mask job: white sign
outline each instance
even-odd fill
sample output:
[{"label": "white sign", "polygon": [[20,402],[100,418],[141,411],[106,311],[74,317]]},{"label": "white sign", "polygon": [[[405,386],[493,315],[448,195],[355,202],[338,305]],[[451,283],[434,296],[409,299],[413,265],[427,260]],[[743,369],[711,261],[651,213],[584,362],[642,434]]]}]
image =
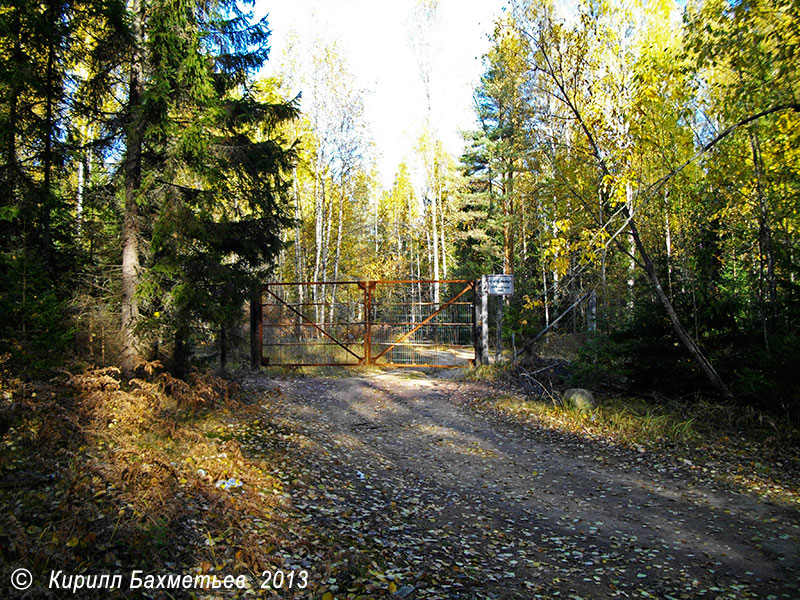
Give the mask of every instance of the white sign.
[{"label": "white sign", "polygon": [[492,275],[487,275],[488,293],[490,295],[498,295],[502,296],[513,295],[514,291],[514,279],[512,274],[494,274]]}]

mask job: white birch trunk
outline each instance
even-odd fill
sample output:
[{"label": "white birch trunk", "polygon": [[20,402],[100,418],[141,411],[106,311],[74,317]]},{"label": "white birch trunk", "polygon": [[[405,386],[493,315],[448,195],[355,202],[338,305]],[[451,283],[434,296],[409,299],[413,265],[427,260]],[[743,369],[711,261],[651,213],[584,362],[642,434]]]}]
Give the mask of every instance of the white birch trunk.
[{"label": "white birch trunk", "polygon": [[[323,207],[323,212],[327,211],[325,219],[323,238],[322,258],[321,265],[321,281],[328,281],[328,273],[330,253],[330,247],[333,213],[333,198]],[[321,302],[324,303],[327,301],[327,286],[324,284],[320,286]],[[325,181],[323,177],[321,186],[323,195],[323,202],[325,197]],[[321,310],[321,316],[323,323],[326,315],[323,303]]]},{"label": "white birch trunk", "polygon": [[336,282],[338,279],[341,248],[341,244],[343,223],[343,208],[345,196],[345,182],[342,180],[338,211],[338,217],[337,236],[334,263],[333,282],[331,293],[331,298],[330,317],[329,322],[335,322],[336,286]]},{"label": "white birch trunk", "polygon": [[439,205],[440,224],[441,254],[442,275],[444,279],[447,279],[447,267],[446,244],[445,239],[444,210],[442,194],[440,189],[439,196],[440,207]]},{"label": "white birch trunk", "polygon": [[[635,272],[636,264],[634,258],[636,249],[635,242],[632,236],[630,237],[629,249],[630,257],[628,267],[628,277],[627,284],[628,288],[627,295],[628,293],[627,306],[629,311],[632,311],[634,307],[634,296]],[[633,197],[633,193],[631,185],[629,181],[626,185],[626,203],[628,208],[629,214],[633,214],[633,208],[632,203]]]},{"label": "white birch trunk", "polygon": [[547,327],[550,325],[549,298],[547,282],[547,272],[545,267],[544,262],[542,262],[541,271],[542,277],[542,281],[544,293],[544,304],[545,326]]},{"label": "white birch trunk", "polygon": [[431,249],[433,256],[433,275],[434,283],[432,287],[433,295],[434,309],[438,307],[440,300],[440,292],[438,280],[440,279],[439,263],[438,240],[437,213],[436,207],[437,203],[436,198],[432,198],[431,206],[432,236],[433,246]]},{"label": "white birch trunk", "polygon": [[[315,259],[313,276],[312,281],[315,282],[319,281],[322,251],[323,215],[322,201],[320,197],[320,187],[319,183],[320,175],[320,162],[318,159],[314,179],[315,224]],[[314,306],[315,322],[320,322],[319,312],[320,292],[319,285],[312,285],[312,294]]]},{"label": "white birch trunk", "polygon": [[[293,181],[295,205],[294,207],[295,227],[294,235],[295,237],[295,277],[298,282],[303,281],[303,277],[302,242],[301,233],[302,213],[300,203],[299,185],[297,179],[297,170],[295,166],[293,170]],[[301,305],[304,301],[304,290],[302,285],[297,285],[297,291],[298,301]]]}]

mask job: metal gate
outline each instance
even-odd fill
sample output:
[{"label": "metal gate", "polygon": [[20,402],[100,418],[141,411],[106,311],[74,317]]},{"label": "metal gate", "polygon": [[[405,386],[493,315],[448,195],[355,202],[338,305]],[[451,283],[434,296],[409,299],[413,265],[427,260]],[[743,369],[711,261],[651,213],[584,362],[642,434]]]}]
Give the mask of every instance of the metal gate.
[{"label": "metal gate", "polygon": [[395,280],[391,281],[362,281],[275,283],[268,284],[262,289],[260,317],[261,364],[267,366],[345,366],[374,365],[392,367],[462,367],[474,364],[475,354],[473,342],[475,282],[464,280]]}]

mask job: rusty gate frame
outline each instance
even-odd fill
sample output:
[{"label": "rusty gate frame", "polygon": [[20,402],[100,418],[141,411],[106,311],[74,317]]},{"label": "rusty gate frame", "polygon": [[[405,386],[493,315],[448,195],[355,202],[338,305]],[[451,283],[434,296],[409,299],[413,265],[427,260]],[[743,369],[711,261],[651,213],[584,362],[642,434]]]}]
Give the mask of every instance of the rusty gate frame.
[{"label": "rusty gate frame", "polygon": [[[394,367],[406,368],[410,367],[423,368],[460,368],[464,365],[442,365],[422,363],[378,363],[377,361],[432,320],[445,309],[452,305],[467,292],[472,291],[475,300],[477,287],[475,280],[457,279],[445,279],[441,280],[385,280],[351,281],[283,282],[268,283],[262,288],[259,300],[259,322],[258,327],[259,337],[260,359],[261,366],[280,366],[293,367],[314,366],[318,367],[341,366],[348,367],[365,366]],[[271,286],[289,287],[298,285],[307,286],[319,285],[334,286],[356,285],[364,291],[364,312],[363,357],[352,351],[346,344],[318,325],[314,320],[303,314],[270,290]],[[378,285],[391,284],[437,284],[464,284],[463,289],[449,299],[418,323],[407,323],[414,326],[395,340],[379,344],[388,346],[374,356],[372,354],[372,326],[381,322],[372,323],[371,315],[373,303],[372,293]],[[359,362],[309,363],[271,363],[268,357],[264,357],[263,313],[265,293],[272,297],[275,306],[284,306],[299,317],[307,325],[311,326],[355,358]],[[473,366],[477,360],[474,349],[475,324],[476,314],[473,306],[471,312],[471,322],[462,324],[471,328],[473,343],[473,356],[467,360],[467,366]],[[284,344],[270,344],[279,346]]]}]

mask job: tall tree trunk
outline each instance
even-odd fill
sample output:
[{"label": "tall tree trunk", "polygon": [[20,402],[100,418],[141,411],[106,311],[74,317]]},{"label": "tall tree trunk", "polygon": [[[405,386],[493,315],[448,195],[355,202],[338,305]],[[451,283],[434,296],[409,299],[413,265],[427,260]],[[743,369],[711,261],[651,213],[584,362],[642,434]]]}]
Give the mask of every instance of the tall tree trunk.
[{"label": "tall tree trunk", "polygon": [[[19,99],[22,91],[21,78],[17,77],[9,89],[8,98],[7,143],[5,148],[6,156],[6,183],[7,189],[3,191],[7,194],[9,208],[15,204],[21,204],[22,200],[17,193],[17,188],[19,176],[17,158],[17,130],[19,115]],[[19,12],[23,9],[19,6],[15,7],[12,3],[13,17],[10,28],[14,41],[14,48],[12,53],[14,64],[20,64],[24,59],[21,42],[21,20]],[[26,211],[22,210],[22,220],[26,219]]]},{"label": "tall tree trunk", "polygon": [[[315,224],[315,260],[312,281],[315,282],[319,281],[321,263],[323,239],[323,226],[324,215],[323,208],[323,200],[320,193],[320,178],[321,162],[318,158],[315,171],[314,180],[314,194],[315,210],[314,214]],[[312,293],[315,317],[315,323],[320,321],[319,313],[320,291],[320,286],[316,284],[312,286]]]},{"label": "tall tree trunk", "polygon": [[[293,172],[293,178],[294,198],[295,202],[294,211],[295,225],[294,229],[295,243],[295,275],[296,281],[301,282],[304,278],[304,270],[302,256],[302,243],[301,232],[302,216],[300,204],[300,200],[299,187],[297,179],[297,170],[295,165]],[[302,304],[304,300],[304,290],[302,285],[297,285],[298,302]]]},{"label": "tall tree trunk", "polygon": [[226,371],[227,363],[227,326],[224,322],[220,325],[219,342],[219,354],[220,368],[223,373]]},{"label": "tall tree trunk", "polygon": [[[557,266],[555,266],[560,255],[557,249],[553,256],[553,261],[554,265],[551,272],[552,276],[552,288],[551,301],[555,309],[559,301],[560,291],[559,287],[560,283],[560,278]],[[554,222],[553,227],[554,232],[557,231]]]},{"label": "tall tree trunk", "polygon": [[185,315],[178,315],[178,323],[180,323],[174,331],[173,340],[172,358],[170,368],[176,377],[183,378],[188,374],[190,358],[189,333],[187,325],[187,320]]},{"label": "tall tree trunk", "polygon": [[[428,266],[427,279],[432,279],[431,268],[433,261],[431,239],[430,230],[427,226],[425,229],[426,241],[426,245],[428,262]],[[431,288],[431,299],[433,296],[433,292]]]},{"label": "tall tree trunk", "polygon": [[504,243],[503,254],[503,272],[509,274],[513,274],[514,237],[511,220],[513,215],[513,201],[512,197],[513,187],[513,167],[509,166],[504,176],[502,204],[503,215],[504,219],[503,232]]},{"label": "tall tree trunk", "polygon": [[669,188],[665,186],[664,195],[664,208],[665,230],[665,240],[667,271],[667,278],[669,296],[672,301],[673,296],[672,287],[672,241],[671,222],[669,196]]},{"label": "tall tree trunk", "polygon": [[601,314],[602,321],[605,325],[605,329],[606,333],[610,333],[610,320],[608,295],[607,272],[606,260],[607,258],[607,251],[605,245],[603,246],[601,257],[601,279],[603,299],[602,316]]},{"label": "tall tree trunk", "polygon": [[433,259],[433,276],[434,282],[432,287],[433,291],[433,295],[434,309],[438,308],[440,301],[440,286],[438,281],[440,278],[439,263],[438,240],[437,212],[436,207],[437,203],[435,194],[430,203],[431,208],[432,240],[432,246],[431,250]]},{"label": "tall tree trunk", "polygon": [[78,164],[76,198],[76,235],[80,240],[82,225],[82,219],[84,199],[85,183],[85,158],[82,154],[78,162]]},{"label": "tall tree trunk", "polygon": [[417,321],[421,320],[423,296],[422,285],[419,281],[421,280],[421,255],[420,240],[417,240],[416,245],[416,266],[417,292],[417,304],[416,309]]},{"label": "tall tree trunk", "polygon": [[[333,211],[334,201],[332,192],[330,200],[327,204],[327,214],[325,220],[326,225],[325,230],[322,253],[322,270],[321,275],[324,280],[328,280],[328,270],[330,255],[330,250],[333,216]],[[325,186],[323,180],[323,191]]]},{"label": "tall tree trunk", "polygon": [[[46,71],[45,133],[43,163],[43,191],[41,199],[41,239],[43,259],[47,272],[52,275],[53,265],[51,230],[51,215],[53,194],[52,185],[53,156],[54,116],[55,88],[53,79],[55,75],[56,45],[51,36],[48,45]],[[48,23],[55,31],[57,18],[55,7],[49,2],[48,7]],[[55,35],[54,30],[51,35]]]},{"label": "tall tree trunk", "polygon": [[128,103],[128,119],[126,137],[126,152],[124,164],[125,201],[122,234],[122,294],[121,349],[120,364],[122,371],[126,376],[130,376],[141,359],[138,348],[138,341],[136,327],[139,321],[139,308],[136,294],[139,282],[139,208],[138,203],[141,184],[141,168],[143,133],[143,125],[140,112],[143,89],[143,47],[144,43],[143,30],[144,15],[142,0],[131,0],[133,46],[131,60]]},{"label": "tall tree trunk", "polygon": [[442,268],[441,270],[443,278],[447,279],[448,275],[445,234],[444,207],[443,202],[443,196],[440,185],[438,194],[439,200],[440,231],[440,236],[441,244],[440,242],[441,254],[441,264]]},{"label": "tall tree trunk", "polygon": [[590,333],[595,333],[597,329],[596,324],[597,320],[596,301],[596,292],[593,288],[590,293],[588,306],[587,309],[587,331]]},{"label": "tall tree trunk", "polygon": [[541,268],[543,291],[544,305],[545,327],[549,326],[550,322],[549,305],[550,304],[547,283],[547,273],[544,262],[543,260],[541,264]]},{"label": "tall tree trunk", "polygon": [[[325,224],[323,236],[322,261],[321,264],[321,279],[326,282],[329,278],[328,273],[332,222],[333,213],[332,215],[334,201],[332,196],[327,204],[327,214],[325,217]],[[320,285],[321,302],[325,303],[326,299],[327,285]],[[327,313],[322,305],[321,315],[323,322]],[[323,199],[325,196],[325,181],[323,177],[322,181]]]},{"label": "tall tree trunk", "polygon": [[757,132],[754,124],[749,131],[749,136],[756,182],[756,189],[758,204],[759,235],[758,239],[759,255],[759,271],[760,307],[765,343],[769,349],[768,334],[768,322],[777,315],[777,287],[774,266],[772,235],[769,219],[767,202],[763,187],[763,166]]},{"label": "tall tree trunk", "polygon": [[342,232],[343,224],[343,210],[345,195],[345,181],[341,181],[341,190],[338,211],[338,217],[337,236],[334,263],[333,279],[334,283],[332,287],[331,294],[330,322],[334,323],[336,298],[336,281],[338,280],[341,249]]},{"label": "tall tree trunk", "polygon": [[[629,257],[627,287],[627,308],[629,312],[628,317],[630,321],[633,317],[633,312],[635,305],[634,298],[635,300],[635,278],[636,262],[635,258],[636,246],[635,241],[631,238],[628,250]],[[629,181],[626,185],[626,204],[628,214],[633,214],[633,193],[631,185]]]},{"label": "tall tree trunk", "polygon": [[398,260],[402,257],[403,243],[402,237],[403,237],[403,229],[401,222],[402,209],[396,199],[391,199],[391,217],[393,225],[393,230],[394,242]]}]

